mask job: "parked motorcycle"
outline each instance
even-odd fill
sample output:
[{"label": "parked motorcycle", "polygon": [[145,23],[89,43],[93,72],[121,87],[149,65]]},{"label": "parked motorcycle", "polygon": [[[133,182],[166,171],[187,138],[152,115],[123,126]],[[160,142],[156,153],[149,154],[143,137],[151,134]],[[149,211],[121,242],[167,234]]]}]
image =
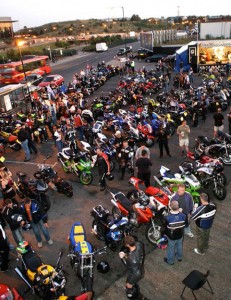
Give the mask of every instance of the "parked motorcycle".
[{"label": "parked motorcycle", "polygon": [[212,187],[213,193],[215,197],[219,200],[223,200],[226,198],[227,192],[226,187],[222,184],[223,178],[221,174],[223,170],[223,169],[221,164],[218,164],[212,167],[201,166],[197,167],[193,166],[193,164],[185,163],[180,164],[186,173],[188,171],[193,174],[198,178],[200,182],[202,187],[207,188]]},{"label": "parked motorcycle", "polygon": [[15,180],[14,183],[15,189],[18,196],[21,198],[29,197],[30,198],[35,199],[40,203],[44,210],[44,211],[48,211],[50,209],[51,203],[49,196],[46,193],[49,187],[46,182],[42,179],[29,179],[28,175],[26,173],[19,171],[21,172],[16,172],[16,174],[18,178],[17,183]]},{"label": "parked motorcycle", "polygon": [[76,174],[79,178],[81,183],[85,185],[89,185],[92,181],[93,180],[93,176],[91,172],[91,161],[85,157],[85,159],[82,158],[73,153],[73,151],[69,148],[63,148],[62,152],[57,153],[59,161],[62,163],[63,168],[65,172],[70,172]]},{"label": "parked motorcycle", "polygon": [[[146,188],[144,182],[138,178],[134,177],[130,177],[129,182],[132,185],[137,189],[133,191],[130,191],[128,195],[127,195],[129,199],[135,199],[140,196],[138,195],[144,193],[148,196],[150,201],[148,206],[155,212],[156,216],[158,215],[159,218],[162,218],[163,216],[168,214],[169,210],[169,197],[171,194],[170,190],[164,187],[160,188],[152,186],[150,186]],[[139,193],[137,196],[137,192]]]},{"label": "parked motorcycle", "polygon": [[58,176],[57,172],[50,166],[45,164],[46,159],[50,158],[49,157],[48,155],[43,161],[43,164],[38,165],[38,169],[34,174],[34,176],[36,179],[43,180],[51,187],[51,189],[59,192],[64,194],[68,197],[72,197],[73,195],[73,188],[71,184],[69,182]]},{"label": "parked motorcycle", "polygon": [[160,181],[163,185],[168,187],[170,191],[175,192],[176,192],[178,188],[178,184],[184,184],[186,188],[186,191],[190,193],[192,195],[194,203],[200,203],[200,194],[198,191],[201,187],[200,181],[193,174],[188,171],[186,171],[181,167],[183,166],[179,166],[179,169],[181,173],[174,173],[169,169],[163,166],[162,165],[160,169],[160,173],[161,177],[159,179]]},{"label": "parked motorcycle", "polygon": [[207,137],[202,136],[198,136],[196,140],[195,147],[194,146],[195,153],[207,155],[212,157],[215,158],[220,158],[226,166],[227,165],[231,165],[231,136],[227,134],[226,133],[223,140],[219,140],[217,139],[209,141]]},{"label": "parked motorcycle", "polygon": [[15,288],[10,288],[8,285],[4,284],[1,283],[0,286],[0,299],[3,300],[24,300],[24,299]]},{"label": "parked motorcycle", "polygon": [[162,224],[157,224],[157,220],[153,211],[148,207],[149,201],[148,197],[145,195],[141,195],[138,200],[138,203],[134,203],[130,200],[121,192],[115,192],[109,191],[112,197],[111,202],[113,205],[112,214],[115,219],[119,218],[120,216],[124,216],[129,218],[129,222],[135,226],[139,226],[145,224],[146,226],[145,235],[147,239],[151,244],[156,245],[157,240],[161,237],[162,231]]},{"label": "parked motorcycle", "polygon": [[72,226],[70,233],[69,240],[70,241],[68,258],[70,258],[70,263],[76,276],[80,279],[81,283],[81,293],[88,291],[93,291],[93,270],[95,263],[95,255],[105,253],[106,247],[104,247],[95,251],[90,243],[86,239],[86,233],[84,228],[81,222],[75,222]]},{"label": "parked motorcycle", "polygon": [[15,151],[19,151],[21,148],[21,144],[18,139],[16,135],[6,132],[2,130],[0,132],[0,136],[4,138],[5,142],[4,143],[8,145],[11,149]]},{"label": "parked motorcycle", "polygon": [[43,263],[41,259],[32,248],[28,242],[24,241],[25,242],[20,242],[17,248],[17,251],[22,264],[21,267],[16,267],[15,271],[28,286],[29,287],[27,292],[30,290],[35,294],[39,295],[42,299],[50,299],[48,300],[56,299],[64,293],[64,289],[66,284],[66,279],[62,269],[62,265],[60,265],[60,261],[63,254],[61,251],[59,254],[58,259],[55,267]]},{"label": "parked motorcycle", "polygon": [[94,207],[91,213],[91,214],[94,219],[92,223],[92,232],[98,239],[103,241],[107,247],[108,247],[113,251],[117,249],[121,244],[123,237],[130,234],[132,230],[132,226],[133,225],[129,224],[128,218],[124,217],[121,217],[117,219],[112,219],[108,210],[103,207],[102,205],[97,205],[99,206]]}]

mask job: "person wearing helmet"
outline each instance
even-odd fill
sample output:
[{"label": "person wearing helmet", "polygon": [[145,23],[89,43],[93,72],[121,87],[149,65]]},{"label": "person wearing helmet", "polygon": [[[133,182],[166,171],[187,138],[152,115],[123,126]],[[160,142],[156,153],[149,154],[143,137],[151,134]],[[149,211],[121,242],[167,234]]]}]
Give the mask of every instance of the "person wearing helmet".
[{"label": "person wearing helmet", "polygon": [[2,211],[2,213],[12,232],[12,234],[16,243],[22,242],[24,239],[22,229],[23,224],[24,226],[25,221],[17,205],[13,203],[14,202],[10,199],[6,199],[5,201],[5,205]]},{"label": "person wearing helmet", "polygon": [[106,183],[105,176],[110,174],[110,164],[108,158],[108,156],[99,148],[96,149],[97,159],[98,171],[100,179],[99,183],[101,187],[100,189],[101,191],[105,190],[106,187]]},{"label": "person wearing helmet", "polygon": [[132,298],[139,295],[139,289],[137,284],[139,281],[143,276],[144,253],[144,249],[143,244],[139,243],[141,242],[136,242],[134,237],[130,236],[126,236],[124,239],[124,251],[119,252],[119,257],[123,260],[125,260],[127,268],[127,273],[126,286],[125,284],[127,297],[131,299]]},{"label": "person wearing helmet", "polygon": [[183,239],[185,223],[186,219],[186,215],[179,210],[179,202],[174,200],[170,204],[171,209],[170,214],[165,217],[166,230],[165,233],[168,239],[167,255],[164,259],[165,262],[170,265],[174,264],[175,255],[180,263],[181,259],[182,261],[183,249]]}]

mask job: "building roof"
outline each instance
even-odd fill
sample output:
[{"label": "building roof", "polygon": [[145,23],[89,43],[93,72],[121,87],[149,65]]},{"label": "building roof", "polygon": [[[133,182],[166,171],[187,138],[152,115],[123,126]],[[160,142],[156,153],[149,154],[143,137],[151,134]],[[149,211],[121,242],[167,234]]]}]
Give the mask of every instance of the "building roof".
[{"label": "building roof", "polygon": [[18,22],[17,20],[11,20],[11,17],[0,17],[0,23],[7,23],[11,22],[9,23]]}]

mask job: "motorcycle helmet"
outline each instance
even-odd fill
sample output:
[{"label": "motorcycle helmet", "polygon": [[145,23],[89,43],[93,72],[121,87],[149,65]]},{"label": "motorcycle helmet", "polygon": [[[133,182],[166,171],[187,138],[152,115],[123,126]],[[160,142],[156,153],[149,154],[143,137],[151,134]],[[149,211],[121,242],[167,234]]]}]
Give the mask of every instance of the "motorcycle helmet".
[{"label": "motorcycle helmet", "polygon": [[11,216],[11,219],[15,222],[16,222],[20,223],[23,219],[22,215],[18,214],[15,214]]},{"label": "motorcycle helmet", "polygon": [[126,294],[128,299],[137,299],[137,298],[139,295],[139,288],[137,284],[135,284],[131,287],[133,288],[126,288]]},{"label": "motorcycle helmet", "polygon": [[107,180],[112,181],[114,179],[114,175],[110,173],[111,174],[106,175]]},{"label": "motorcycle helmet", "polygon": [[24,254],[28,252],[30,248],[29,242],[25,241],[21,242],[19,242],[17,249],[18,252],[22,254]]},{"label": "motorcycle helmet", "polygon": [[97,266],[97,270],[101,273],[105,273],[109,272],[110,268],[110,266],[108,262],[106,261],[102,261],[98,263]]},{"label": "motorcycle helmet", "polygon": [[25,231],[29,231],[31,228],[31,224],[27,222],[22,226],[22,229]]},{"label": "motorcycle helmet", "polygon": [[217,163],[216,165],[215,163],[214,170],[217,174],[218,173],[222,172],[224,168],[224,167],[221,163]]},{"label": "motorcycle helmet", "polygon": [[0,284],[0,300],[10,300],[14,299],[14,297],[9,287],[10,286],[8,286],[4,284]]},{"label": "motorcycle helmet", "polygon": [[40,134],[38,130],[34,131],[33,135],[34,133],[34,136],[39,136],[39,134]]},{"label": "motorcycle helmet", "polygon": [[167,248],[168,240],[166,236],[164,236],[158,240],[157,243],[157,247],[161,249],[166,249]]},{"label": "motorcycle helmet", "polygon": [[118,137],[118,138],[122,136],[122,135],[121,131],[116,131],[114,135],[116,136],[114,137]]},{"label": "motorcycle helmet", "polygon": [[146,206],[150,203],[148,202],[150,201],[148,196],[144,194],[142,194],[139,198],[139,202],[142,206]]}]

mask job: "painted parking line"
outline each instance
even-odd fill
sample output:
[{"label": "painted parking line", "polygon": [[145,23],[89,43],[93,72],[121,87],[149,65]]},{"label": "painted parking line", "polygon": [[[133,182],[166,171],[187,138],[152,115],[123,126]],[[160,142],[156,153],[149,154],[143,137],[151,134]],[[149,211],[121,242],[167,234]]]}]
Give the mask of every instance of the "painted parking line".
[{"label": "painted parking line", "polygon": [[[40,165],[42,164],[40,163],[27,162],[21,161],[14,161],[8,160],[10,161],[6,160],[7,163],[23,164],[30,165],[37,165],[35,166]],[[56,166],[57,162],[56,162],[52,165],[48,164],[44,164],[53,168]]]}]

